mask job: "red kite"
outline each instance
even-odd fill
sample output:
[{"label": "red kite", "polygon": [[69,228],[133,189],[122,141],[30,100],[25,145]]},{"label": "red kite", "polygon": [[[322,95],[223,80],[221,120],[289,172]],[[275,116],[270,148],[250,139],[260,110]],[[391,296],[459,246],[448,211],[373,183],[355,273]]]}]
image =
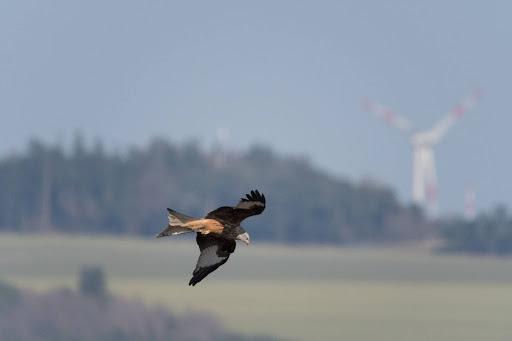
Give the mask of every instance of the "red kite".
[{"label": "red kite", "polygon": [[249,245],[249,235],[240,225],[243,220],[251,216],[260,214],[264,211],[266,200],[264,195],[255,190],[246,195],[247,199],[242,198],[239,202],[236,207],[224,206],[217,209],[207,214],[204,219],[200,219],[187,216],[168,208],[169,216],[169,225],[160,233],[155,236],[157,238],[172,235],[193,232],[197,232],[196,241],[200,250],[200,254],[192,278],[188,284],[194,286],[212,272],[222,265],[227,262],[231,253],[233,253],[236,247],[236,240],[241,240]]}]

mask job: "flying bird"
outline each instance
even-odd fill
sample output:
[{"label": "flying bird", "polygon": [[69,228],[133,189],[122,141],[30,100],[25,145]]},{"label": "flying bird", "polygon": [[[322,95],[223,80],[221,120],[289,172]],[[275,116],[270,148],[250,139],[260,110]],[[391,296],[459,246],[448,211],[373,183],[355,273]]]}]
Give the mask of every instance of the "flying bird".
[{"label": "flying bird", "polygon": [[192,232],[197,232],[196,241],[200,250],[200,254],[192,278],[188,284],[194,286],[212,272],[222,265],[227,262],[231,253],[235,252],[236,244],[236,240],[241,240],[249,245],[249,235],[240,225],[243,220],[251,216],[260,214],[264,211],[266,202],[265,196],[255,190],[241,199],[235,207],[226,206],[220,207],[206,215],[204,219],[190,217],[168,208],[169,216],[169,225],[160,233],[155,236],[155,238]]}]

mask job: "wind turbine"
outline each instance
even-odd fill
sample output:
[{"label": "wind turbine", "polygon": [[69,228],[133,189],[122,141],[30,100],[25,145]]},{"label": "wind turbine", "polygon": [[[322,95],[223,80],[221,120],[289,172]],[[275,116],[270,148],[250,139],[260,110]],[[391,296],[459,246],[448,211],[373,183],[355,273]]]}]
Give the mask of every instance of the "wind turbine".
[{"label": "wind turbine", "polygon": [[445,116],[430,130],[424,131],[420,131],[409,121],[381,105],[369,100],[364,100],[362,104],[364,109],[374,115],[408,134],[413,148],[412,196],[415,203],[422,206],[426,206],[428,215],[431,217],[437,216],[438,206],[438,191],[434,152],[433,148],[456,122],[470,110],[482,95],[481,89],[476,89],[462,100],[456,107]]},{"label": "wind turbine", "polygon": [[476,195],[475,188],[473,184],[470,183],[466,185],[464,193],[464,217],[466,221],[472,221],[475,219],[476,215]]},{"label": "wind turbine", "polygon": [[217,128],[216,133],[216,137],[215,141],[213,145],[213,160],[214,168],[219,169],[225,166],[226,161],[226,157],[225,150],[226,142],[229,137],[229,130],[226,128]]}]

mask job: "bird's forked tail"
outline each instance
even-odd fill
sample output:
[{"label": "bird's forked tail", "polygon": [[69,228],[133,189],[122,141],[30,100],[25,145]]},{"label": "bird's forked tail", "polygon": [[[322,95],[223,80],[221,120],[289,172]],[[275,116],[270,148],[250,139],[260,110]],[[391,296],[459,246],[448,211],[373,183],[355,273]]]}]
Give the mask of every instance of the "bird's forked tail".
[{"label": "bird's forked tail", "polygon": [[192,229],[182,226],[186,223],[194,220],[198,220],[198,219],[191,217],[185,215],[170,209],[171,208],[167,208],[169,214],[168,219],[169,217],[169,225],[160,233],[154,236],[157,238],[171,235],[175,235],[185,233],[194,232]]}]

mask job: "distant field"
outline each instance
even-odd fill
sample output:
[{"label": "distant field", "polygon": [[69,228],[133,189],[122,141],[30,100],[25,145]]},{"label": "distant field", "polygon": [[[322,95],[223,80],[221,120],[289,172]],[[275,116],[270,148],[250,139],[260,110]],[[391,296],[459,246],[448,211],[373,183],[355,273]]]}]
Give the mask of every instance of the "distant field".
[{"label": "distant field", "polygon": [[150,304],[164,305],[177,312],[194,310],[214,312],[225,324],[239,332],[269,334],[295,340],[436,340],[512,340],[512,259],[483,258],[460,256],[435,256],[419,248],[371,249],[307,248],[260,245],[254,240],[249,247],[239,243],[237,250],[228,263],[194,287],[187,286],[199,252],[193,240],[165,238],[156,240],[24,235],[26,236],[0,235],[0,277],[25,287],[40,290],[61,286],[76,287],[76,276],[82,265],[99,264],[107,271],[110,291],[123,296],[138,298]]}]

